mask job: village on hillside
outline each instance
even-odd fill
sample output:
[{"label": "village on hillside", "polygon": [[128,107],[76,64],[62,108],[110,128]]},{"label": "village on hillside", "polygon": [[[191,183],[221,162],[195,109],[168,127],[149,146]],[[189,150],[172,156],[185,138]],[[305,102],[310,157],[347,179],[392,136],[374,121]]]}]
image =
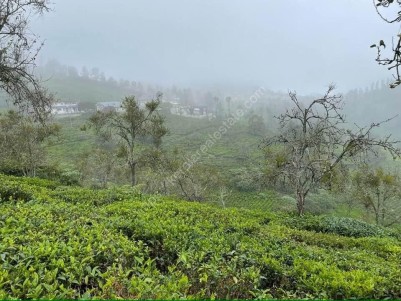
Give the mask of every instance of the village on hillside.
[{"label": "village on hillside", "polygon": [[[52,109],[51,111],[53,115],[61,117],[67,115],[77,115],[94,111],[103,112],[108,112],[112,111],[117,112],[123,112],[122,102],[118,101],[108,101],[106,102],[100,102],[93,104],[93,109],[84,109],[80,108],[79,102],[57,102],[52,105]],[[169,108],[170,113],[174,115],[178,115],[187,117],[200,118],[204,118],[208,117],[213,114],[209,112],[211,111],[207,106],[195,105],[189,105],[185,106],[177,102],[164,102]],[[139,105],[141,107],[145,107],[146,102],[140,100]]]}]

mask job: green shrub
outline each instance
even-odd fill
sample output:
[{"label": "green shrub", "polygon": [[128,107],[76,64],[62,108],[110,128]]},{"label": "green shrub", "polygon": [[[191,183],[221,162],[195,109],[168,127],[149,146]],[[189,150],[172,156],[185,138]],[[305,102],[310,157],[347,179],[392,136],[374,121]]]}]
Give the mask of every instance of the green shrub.
[{"label": "green shrub", "polygon": [[0,203],[0,299],[262,299],[274,299],[401,298],[401,242],[381,228],[353,220],[328,217],[306,216],[302,218],[281,214],[230,208],[223,209],[210,205],[180,201],[160,196],[143,196],[137,188],[123,187],[101,190],[93,190],[76,187],[54,187],[54,182],[1,176],[0,191],[8,192],[9,201]]},{"label": "green shrub", "polygon": [[350,218],[340,217],[324,217],[321,224],[325,225],[325,231],[321,231],[328,233],[333,233],[345,236],[354,237],[385,236],[390,234],[386,229],[365,222]]},{"label": "green shrub", "polygon": [[3,182],[1,183],[0,184],[0,202],[17,201],[19,200],[28,201],[32,200],[34,194],[30,191],[29,187],[24,187],[24,185],[19,183],[11,182]]},{"label": "green shrub", "polygon": [[387,229],[351,218],[328,216],[321,216],[307,215],[303,217],[292,217],[285,221],[285,224],[292,227],[305,230],[326,233],[331,233],[351,237],[361,237],[390,236],[392,232]]},{"label": "green shrub", "polygon": [[66,202],[73,203],[86,203],[98,206],[128,199],[132,199],[141,198],[142,194],[136,187],[124,186],[116,188],[106,189],[100,189],[98,190],[85,188],[75,187],[65,187],[61,186],[56,189],[51,193],[52,197],[57,198]]}]

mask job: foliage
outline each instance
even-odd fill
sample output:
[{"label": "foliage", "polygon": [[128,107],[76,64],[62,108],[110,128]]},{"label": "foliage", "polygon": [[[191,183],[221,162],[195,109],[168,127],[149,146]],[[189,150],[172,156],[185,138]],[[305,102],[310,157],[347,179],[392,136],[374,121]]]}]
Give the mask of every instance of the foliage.
[{"label": "foliage", "polygon": [[316,227],[315,217],[303,218],[237,209],[220,209],[213,206],[133,193],[132,188],[126,187],[95,191],[76,187],[57,187],[57,183],[43,180],[1,176],[0,195],[18,186],[19,196],[11,197],[1,203],[0,232],[2,239],[0,246],[0,299],[216,299],[257,299],[276,298],[280,299],[389,298],[400,298],[401,272],[399,268],[401,255],[401,242],[387,230],[352,220],[323,218],[327,227],[318,232],[305,230],[308,223]]},{"label": "foliage", "polygon": [[45,125],[35,122],[31,117],[20,114],[10,110],[8,113],[0,117],[0,151],[2,155],[0,160],[0,164],[3,170],[9,169],[9,170],[21,173],[25,176],[36,176],[37,170],[46,165],[46,155],[44,143],[50,140],[50,138],[57,135],[60,129],[58,125],[49,123]]},{"label": "foliage", "polygon": [[[80,128],[87,128],[88,115],[84,115],[61,118],[56,119],[61,126],[60,139],[47,148],[49,155],[49,163],[59,166],[60,170],[66,169],[79,171],[81,174],[79,179],[81,185],[101,187],[103,178],[101,174],[113,160],[113,170],[108,178],[107,185],[128,183],[129,179],[128,169],[123,158],[116,158],[118,147],[115,142],[104,144],[92,130],[80,130]],[[189,157],[201,147],[209,137],[209,134],[217,130],[222,124],[215,120],[209,121],[205,119],[191,118],[174,115],[166,115],[165,126],[170,130],[169,134],[163,137],[163,144],[158,150],[147,143],[140,142],[137,146],[142,155],[140,157],[141,163],[137,170],[137,178],[141,184],[145,184],[149,192],[164,192],[163,181],[171,175],[168,165],[175,160],[184,163],[184,156]],[[231,179],[231,169],[237,169],[239,165],[243,166],[259,164],[261,155],[257,147],[260,138],[249,134],[246,129],[246,123],[238,124],[234,126],[203,155],[199,161],[206,168],[217,169],[223,178]],[[166,160],[161,166],[156,166],[155,156],[156,152],[163,152],[161,160]],[[171,191],[179,193],[180,187],[174,186]],[[109,153],[108,160],[100,159]],[[179,154],[174,154],[174,149],[180,149]],[[248,172],[252,173],[253,168]],[[105,152],[103,156],[100,152]]]},{"label": "foliage", "polygon": [[247,192],[255,191],[259,191],[263,185],[262,181],[263,177],[262,171],[257,167],[252,167],[244,168],[237,168],[239,169],[229,170],[232,178],[232,183],[235,188],[239,191],[249,191]]},{"label": "foliage", "polygon": [[117,139],[117,143],[120,147],[120,156],[124,157],[130,171],[131,177],[131,182],[132,186],[136,185],[136,171],[137,167],[141,161],[141,157],[146,151],[140,148],[140,142],[145,143],[151,141],[156,147],[160,146],[162,138],[169,132],[164,125],[164,118],[159,115],[157,111],[161,102],[161,94],[159,94],[156,99],[146,103],[145,108],[141,108],[140,103],[136,101],[135,96],[126,97],[123,101],[121,107],[122,112],[111,111],[109,112],[98,112],[90,118],[90,124],[100,136],[106,140]]},{"label": "foliage", "polygon": [[400,200],[401,195],[399,175],[395,174],[387,173],[381,168],[374,170],[365,165],[360,170],[356,171],[353,177],[354,189],[353,196],[365,206],[365,208],[374,213],[376,224],[387,226],[398,222],[401,214],[400,209],[401,205]]},{"label": "foliage", "polygon": [[170,190],[170,194],[176,195],[190,201],[204,201],[214,192],[223,185],[223,180],[219,171],[216,167],[206,165],[201,163],[191,154],[185,154],[175,151],[171,157],[164,159],[165,174],[166,176],[165,181]]},{"label": "foliage", "polygon": [[310,215],[303,219],[296,217],[290,218],[286,221],[286,225],[299,229],[324,233],[331,233],[351,237],[373,237],[378,236],[380,237],[385,236],[392,235],[392,231],[381,227],[375,226],[371,224],[350,218],[346,218],[331,216],[318,216]]},{"label": "foliage", "polygon": [[[93,149],[82,154],[78,160],[77,168],[78,168],[80,177],[79,182],[83,184],[81,185],[93,187],[106,188],[110,182],[116,183],[119,179],[118,175],[123,167],[121,163],[121,159],[117,155],[115,149],[111,148],[107,149],[103,147],[94,147]],[[126,174],[123,175],[126,177]]]},{"label": "foliage", "polygon": [[172,152],[165,151],[159,148],[148,152],[143,158],[144,164],[149,167],[146,174],[143,174],[143,179],[144,191],[148,193],[161,193],[165,195],[174,195],[189,201],[204,201],[209,199],[224,182],[218,169],[214,167],[199,162],[202,158],[196,154],[180,152],[176,147]]}]

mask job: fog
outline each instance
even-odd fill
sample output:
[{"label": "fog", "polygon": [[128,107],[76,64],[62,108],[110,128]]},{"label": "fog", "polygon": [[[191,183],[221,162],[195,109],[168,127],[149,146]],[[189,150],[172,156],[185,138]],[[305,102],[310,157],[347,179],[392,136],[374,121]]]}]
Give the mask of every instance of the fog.
[{"label": "fog", "polygon": [[392,76],[387,70],[375,63],[375,50],[368,47],[382,39],[389,41],[399,30],[398,25],[388,25],[378,17],[371,1],[361,0],[305,0],[283,1],[249,0],[107,0],[54,0],[53,11],[34,20],[31,29],[46,41],[39,58],[40,64],[54,58],[64,64],[73,65],[79,68],[83,66],[100,68],[109,76],[131,80],[137,80],[166,85],[261,85],[269,89],[286,91],[290,89],[304,93],[321,92],[330,83],[336,83],[340,91],[366,86],[371,83]]}]

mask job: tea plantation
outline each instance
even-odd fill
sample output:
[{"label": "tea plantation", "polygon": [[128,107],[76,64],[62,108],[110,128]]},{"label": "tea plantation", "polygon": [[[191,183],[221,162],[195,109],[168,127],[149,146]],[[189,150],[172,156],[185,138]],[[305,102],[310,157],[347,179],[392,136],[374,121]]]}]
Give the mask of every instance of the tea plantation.
[{"label": "tea plantation", "polygon": [[311,216],[300,218],[290,215],[240,209],[223,209],[204,204],[180,201],[158,196],[147,196],[127,187],[96,191],[75,187],[62,187],[51,181],[0,176],[0,299],[76,299],[229,299],[370,298],[401,298],[401,242],[397,231],[384,229],[351,219]]}]

